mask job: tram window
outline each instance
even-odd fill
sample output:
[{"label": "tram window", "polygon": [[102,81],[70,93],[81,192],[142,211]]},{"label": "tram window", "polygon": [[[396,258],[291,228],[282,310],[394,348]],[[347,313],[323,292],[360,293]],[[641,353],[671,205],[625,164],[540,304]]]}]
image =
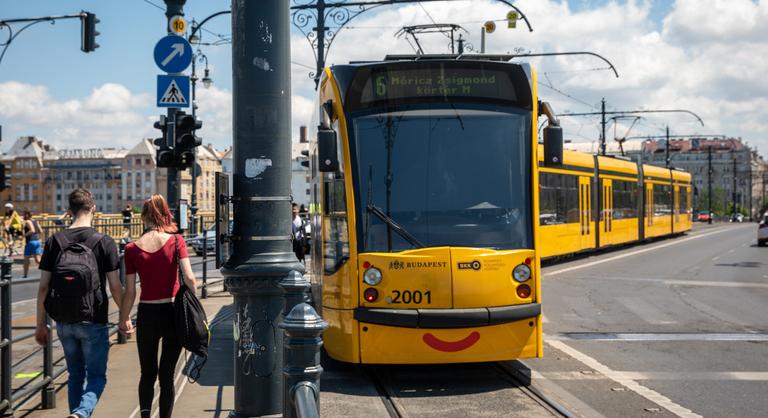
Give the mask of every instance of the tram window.
[{"label": "tram window", "polygon": [[638,217],[638,187],[636,182],[613,180],[612,182],[613,198],[613,219],[629,219]]},{"label": "tram window", "polygon": [[[349,259],[349,242],[345,185],[343,163],[336,173],[324,173],[323,181],[324,185],[324,210],[325,220],[323,224],[323,269],[326,274],[333,274]],[[338,132],[338,121],[334,121],[332,128]],[[337,143],[337,150],[341,148]]]},{"label": "tram window", "polygon": [[673,204],[672,187],[671,185],[653,184],[653,216],[664,216],[672,214]]},{"label": "tram window", "polygon": [[687,214],[688,212],[687,206],[688,194],[688,189],[686,186],[682,186],[679,188],[678,203],[678,214]]},{"label": "tram window", "polygon": [[540,225],[549,225],[579,222],[579,204],[578,177],[572,175],[541,172],[539,180],[540,182]]}]

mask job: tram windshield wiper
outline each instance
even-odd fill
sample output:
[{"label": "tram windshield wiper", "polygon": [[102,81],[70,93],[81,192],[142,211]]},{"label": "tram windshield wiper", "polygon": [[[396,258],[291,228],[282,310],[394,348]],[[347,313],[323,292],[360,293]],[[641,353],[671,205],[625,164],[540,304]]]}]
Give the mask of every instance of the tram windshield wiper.
[{"label": "tram windshield wiper", "polygon": [[405,240],[415,247],[418,248],[422,248],[425,246],[421,242],[380,209],[376,206],[370,203],[367,207],[367,212],[371,213],[387,224],[387,226],[393,230]]}]

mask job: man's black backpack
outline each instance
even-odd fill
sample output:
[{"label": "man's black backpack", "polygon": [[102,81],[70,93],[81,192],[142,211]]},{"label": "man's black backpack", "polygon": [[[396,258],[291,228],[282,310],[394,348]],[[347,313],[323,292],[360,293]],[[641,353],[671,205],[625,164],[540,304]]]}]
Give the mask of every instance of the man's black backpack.
[{"label": "man's black backpack", "polygon": [[188,371],[188,379],[193,382],[197,379],[202,368],[207,360],[210,337],[210,332],[205,311],[195,294],[195,290],[188,288],[183,279],[183,273],[181,269],[177,236],[174,236],[175,244],[175,257],[178,268],[178,277],[180,284],[180,288],[174,299],[174,321],[179,341],[183,347],[200,358],[200,361],[193,361]]},{"label": "man's black backpack", "polygon": [[94,248],[105,235],[96,232],[82,242],[72,242],[62,233],[57,233],[53,238],[58,244],[60,249],[47,293],[44,303],[47,312],[55,321],[65,323],[73,323],[85,321],[94,321],[96,313],[96,305],[102,303],[101,277],[99,271],[98,261],[94,253]]}]

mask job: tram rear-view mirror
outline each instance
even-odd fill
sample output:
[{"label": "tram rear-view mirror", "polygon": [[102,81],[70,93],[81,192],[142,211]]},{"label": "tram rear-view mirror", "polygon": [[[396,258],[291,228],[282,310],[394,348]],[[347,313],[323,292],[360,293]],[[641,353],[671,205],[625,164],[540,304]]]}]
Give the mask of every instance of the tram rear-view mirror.
[{"label": "tram rear-view mirror", "polygon": [[317,137],[318,157],[318,167],[320,172],[334,172],[338,171],[339,166],[337,149],[336,132],[329,128],[321,126],[318,129]]},{"label": "tram rear-view mirror", "polygon": [[544,149],[544,162],[545,166],[561,165],[563,162],[563,134],[561,126],[554,126],[550,125],[543,129],[544,141],[543,140]]}]

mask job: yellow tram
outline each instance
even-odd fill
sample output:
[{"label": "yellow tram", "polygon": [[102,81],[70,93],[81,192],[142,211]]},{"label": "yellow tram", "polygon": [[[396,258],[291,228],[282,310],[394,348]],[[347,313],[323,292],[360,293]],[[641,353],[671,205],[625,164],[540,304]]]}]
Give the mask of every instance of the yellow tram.
[{"label": "yellow tram", "polygon": [[[665,224],[669,233],[684,229],[682,211],[678,226],[666,214],[667,207],[651,201],[646,211],[639,196],[626,183],[654,192],[659,184],[690,195],[690,177],[677,171],[661,170],[665,175],[621,160],[562,151],[562,131],[550,106],[537,100],[535,71],[530,65],[510,62],[505,56],[428,56],[392,57],[376,62],[334,66],[325,70],[320,83],[317,132],[310,149],[312,244],[311,282],[313,302],[329,325],[324,335],[325,349],[332,358],[351,363],[386,364],[485,362],[542,356],[540,259],[655,236]],[[539,146],[538,119],[543,114],[549,121]],[[644,231],[643,214],[657,211]],[[637,203],[636,210],[624,210],[625,200]],[[567,188],[566,203],[560,202],[561,188]],[[642,170],[648,170],[648,179],[643,183]],[[540,195],[547,203],[540,212]],[[606,187],[599,194],[594,184]]]}]

